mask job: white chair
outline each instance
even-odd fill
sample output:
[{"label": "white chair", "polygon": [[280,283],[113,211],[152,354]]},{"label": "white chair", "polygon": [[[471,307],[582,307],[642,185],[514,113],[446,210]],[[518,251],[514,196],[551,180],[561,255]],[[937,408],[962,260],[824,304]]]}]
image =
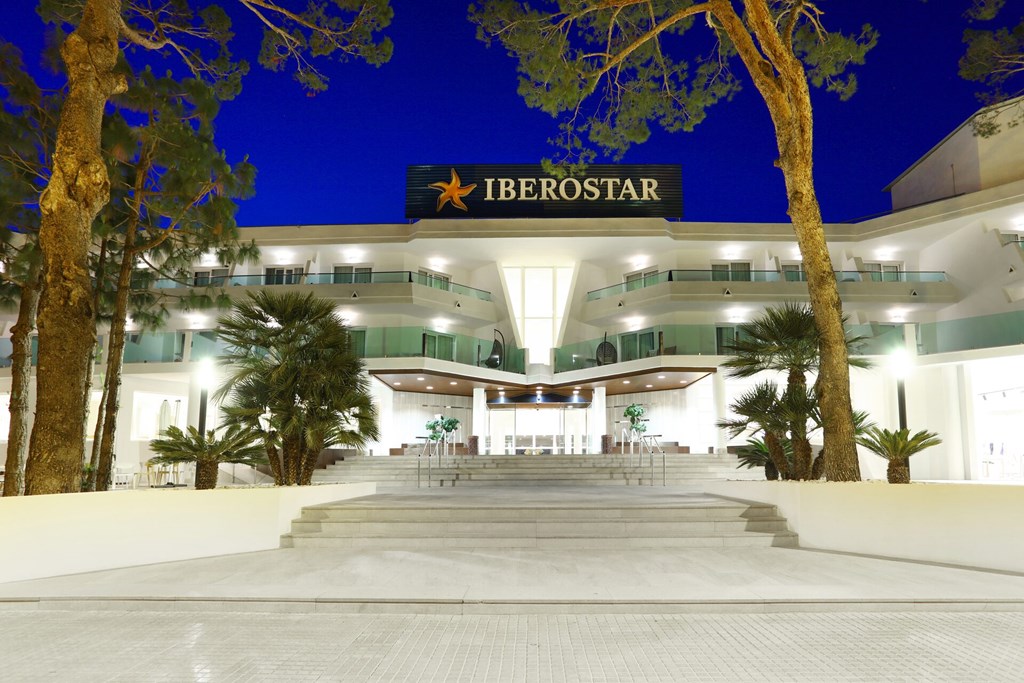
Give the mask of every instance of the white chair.
[{"label": "white chair", "polygon": [[134,472],[135,468],[130,465],[116,465],[112,477],[112,487],[114,490],[121,489],[126,489],[130,487],[134,488],[135,484]]}]

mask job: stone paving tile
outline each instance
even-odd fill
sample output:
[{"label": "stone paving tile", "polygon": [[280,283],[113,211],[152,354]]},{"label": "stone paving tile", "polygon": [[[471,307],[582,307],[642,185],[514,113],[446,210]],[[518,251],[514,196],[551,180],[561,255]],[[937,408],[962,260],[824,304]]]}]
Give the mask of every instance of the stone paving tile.
[{"label": "stone paving tile", "polygon": [[65,681],[188,681],[503,682],[736,681],[908,681],[1018,682],[1024,680],[1024,612],[845,613],[672,615],[519,615],[497,616],[386,615],[286,615],[282,614],[49,611],[0,613],[0,677],[4,682]]}]

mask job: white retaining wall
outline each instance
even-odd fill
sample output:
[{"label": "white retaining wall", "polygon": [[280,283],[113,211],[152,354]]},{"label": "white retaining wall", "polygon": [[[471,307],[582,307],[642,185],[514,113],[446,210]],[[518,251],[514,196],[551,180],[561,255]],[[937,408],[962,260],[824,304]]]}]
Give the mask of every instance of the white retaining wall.
[{"label": "white retaining wall", "polygon": [[200,490],[135,490],[111,492],[9,497],[0,497],[0,583],[124,567],[279,548],[281,535],[289,531],[291,521],[298,516],[302,507],[375,494],[375,482],[313,486]]},{"label": "white retaining wall", "polygon": [[1024,544],[1021,539],[1024,516],[1024,485],[956,483],[915,483],[907,485],[892,485],[882,482],[839,483],[833,482],[748,482],[733,481],[707,483],[704,490],[709,494],[776,505],[798,535],[801,548],[821,549],[1017,572],[1024,572]]}]

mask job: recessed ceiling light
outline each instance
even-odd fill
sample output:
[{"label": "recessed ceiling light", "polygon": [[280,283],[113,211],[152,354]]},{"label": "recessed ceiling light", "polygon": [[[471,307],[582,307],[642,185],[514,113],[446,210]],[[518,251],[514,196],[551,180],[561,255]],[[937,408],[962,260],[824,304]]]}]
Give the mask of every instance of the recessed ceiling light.
[{"label": "recessed ceiling light", "polygon": [[575,386],[574,389],[575,390],[579,391],[580,389],[581,391],[581,387],[579,386]]},{"label": "recessed ceiling light", "polygon": [[657,378],[660,379],[664,379],[667,377],[664,375],[658,375]]},{"label": "recessed ceiling light", "polygon": [[426,388],[428,390],[433,390],[433,388],[435,387],[427,385]]},{"label": "recessed ceiling light", "polygon": [[457,381],[450,381],[450,383],[449,384],[453,386],[457,385]]},{"label": "recessed ceiling light", "polygon": [[542,387],[537,385],[536,390],[542,390]]},{"label": "recessed ceiling light", "polygon": [[687,381],[685,380],[681,380],[680,383],[681,384],[685,385],[686,383],[687,385]]},{"label": "recessed ceiling light", "polygon": [[397,386],[401,386],[402,383],[400,382],[395,382],[394,385]]},{"label": "recessed ceiling light", "polygon": [[505,389],[503,388],[505,387],[500,386],[496,388],[500,391]]},{"label": "recessed ceiling light", "polygon": [[423,377],[416,377],[417,381],[423,381],[426,379]]},{"label": "recessed ceiling light", "polygon": [[652,384],[648,384],[644,386],[647,388],[653,388],[653,386]]},{"label": "recessed ceiling light", "polygon": [[630,384],[630,380],[623,380],[622,384]]}]

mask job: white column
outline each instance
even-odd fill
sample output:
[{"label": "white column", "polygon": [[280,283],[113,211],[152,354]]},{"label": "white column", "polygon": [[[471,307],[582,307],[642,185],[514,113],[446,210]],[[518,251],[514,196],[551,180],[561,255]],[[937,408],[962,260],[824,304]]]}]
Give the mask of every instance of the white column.
[{"label": "white column", "polygon": [[607,431],[606,404],[606,391],[604,387],[598,387],[593,390],[593,396],[588,415],[588,454],[601,454],[601,438]]},{"label": "white column", "polygon": [[[386,456],[390,453],[390,447],[401,447],[401,438],[393,427],[395,425],[394,412],[394,401],[395,391],[384,383],[373,377],[369,377],[369,383],[372,400],[377,410],[377,417],[380,434],[380,441],[366,443],[367,454]],[[388,426],[392,427],[389,431]]]},{"label": "white column", "polygon": [[964,480],[978,479],[974,464],[978,462],[975,419],[973,401],[973,390],[971,378],[965,363],[961,362],[956,367],[958,402],[961,421],[961,444],[963,475]]},{"label": "white column", "polygon": [[470,435],[478,436],[479,442],[479,453],[484,454],[486,448],[488,433],[488,418],[485,389],[477,387],[473,389],[471,413],[471,430]]},{"label": "white column", "polygon": [[[713,389],[714,417],[716,425],[720,421],[725,420],[727,415],[726,398],[726,387],[724,374],[720,369],[712,374],[713,381],[712,384]],[[726,431],[715,426],[716,440],[715,453],[724,453],[727,448],[727,436]]]}]

